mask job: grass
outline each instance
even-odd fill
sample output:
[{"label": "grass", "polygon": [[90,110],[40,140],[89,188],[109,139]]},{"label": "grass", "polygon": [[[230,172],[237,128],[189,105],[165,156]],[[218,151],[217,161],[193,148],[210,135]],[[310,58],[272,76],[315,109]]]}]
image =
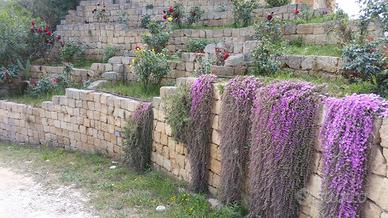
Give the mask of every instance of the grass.
[{"label": "grass", "polygon": [[120,83],[110,83],[100,89],[101,91],[114,93],[125,96],[131,97],[138,98],[142,100],[152,100],[153,97],[156,97],[160,95],[160,87],[158,86],[154,86],[147,89],[144,89],[141,83],[135,82],[128,83],[122,82],[118,82]]},{"label": "grass", "polygon": [[34,106],[38,106],[41,105],[42,102],[47,101],[51,101],[53,96],[58,95],[63,95],[65,94],[65,90],[60,91],[51,93],[48,93],[44,95],[41,95],[37,97],[33,97],[27,94],[21,95],[17,95],[8,97],[7,100],[18,103],[20,103]]},{"label": "grass", "polygon": [[337,16],[337,14],[336,13],[332,13],[330,14],[318,16],[313,17],[309,19],[306,19],[300,18],[286,21],[286,24],[304,24],[323,23],[335,20]]},{"label": "grass", "polygon": [[303,44],[301,45],[294,44],[291,42],[287,47],[286,45],[285,52],[286,54],[305,55],[327,56],[341,57],[342,55],[342,49],[336,45],[307,45]]},{"label": "grass", "polygon": [[372,93],[376,91],[376,86],[368,82],[364,81],[360,81],[353,83],[351,83],[346,79],[342,77],[331,77],[320,75],[313,75],[302,73],[298,73],[291,71],[281,71],[274,74],[267,76],[259,76],[265,83],[269,83],[276,80],[300,80],[310,82],[315,84],[324,86],[324,89],[329,95],[337,97],[343,97],[355,93],[359,94],[362,93]]},{"label": "grass", "polygon": [[[100,60],[90,60],[82,59],[80,60],[76,60],[71,63],[72,64],[74,68],[85,69],[90,69],[91,65],[94,63],[99,63],[102,61]],[[55,67],[64,66],[64,63],[62,62],[51,62],[47,63],[34,63],[38,65],[51,66]]]},{"label": "grass", "polygon": [[[129,170],[123,165],[114,163],[109,159],[97,154],[84,154],[77,152],[69,152],[62,149],[57,149],[45,147],[35,148],[18,145],[0,143],[0,154],[1,164],[33,175],[38,181],[50,185],[74,185],[89,193],[90,199],[90,204],[94,206],[101,217],[127,217],[135,211],[137,215],[141,215],[145,217],[236,217],[242,217],[240,214],[241,210],[237,207],[225,207],[216,211],[211,209],[206,200],[205,196],[193,194],[178,190],[185,188],[185,184],[171,179],[160,173],[151,171],[140,175]],[[155,212],[155,208],[159,205],[164,205],[168,208],[165,212],[159,213]],[[113,170],[109,167],[113,165],[118,167]]]}]

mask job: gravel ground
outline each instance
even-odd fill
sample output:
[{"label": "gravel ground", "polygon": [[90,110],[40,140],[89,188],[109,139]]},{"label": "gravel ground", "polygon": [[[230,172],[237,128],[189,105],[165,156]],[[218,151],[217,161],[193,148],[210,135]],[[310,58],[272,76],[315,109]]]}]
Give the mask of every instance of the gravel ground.
[{"label": "gravel ground", "polygon": [[0,218],[73,218],[94,218],[96,213],[87,203],[89,199],[79,191],[72,187],[61,186],[47,188],[33,180],[31,176],[18,173],[9,168],[4,168],[0,167]]}]

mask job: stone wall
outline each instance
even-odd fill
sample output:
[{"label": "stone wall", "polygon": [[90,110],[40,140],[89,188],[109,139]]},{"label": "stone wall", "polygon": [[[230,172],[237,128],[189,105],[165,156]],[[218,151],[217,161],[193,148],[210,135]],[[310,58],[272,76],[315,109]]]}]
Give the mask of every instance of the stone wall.
[{"label": "stone wall", "polygon": [[[32,65],[30,70],[31,78],[34,79],[39,79],[44,76],[56,75],[60,74],[64,72],[64,66],[54,66],[36,65]],[[70,74],[71,79],[73,82],[80,83],[84,81],[95,79],[99,77],[99,75],[95,73],[95,71],[90,70],[73,68],[72,72]]]},{"label": "stone wall", "polygon": [[[175,92],[176,87],[163,87],[161,90],[161,98],[154,98],[153,102],[154,106],[154,139],[152,159],[155,168],[162,170],[176,177],[189,181],[190,179],[190,165],[187,155],[187,149],[185,145],[176,141],[172,136],[171,129],[165,121],[165,114],[163,108],[163,99],[167,96]],[[386,117],[381,126],[381,121],[377,122],[375,134],[378,138],[372,150],[370,158],[370,175],[368,176],[367,191],[367,201],[362,212],[363,217],[378,218],[385,218],[388,214],[388,199],[384,193],[388,191],[387,163],[388,157],[388,117]],[[212,113],[213,120],[212,127],[212,139],[209,145],[211,149],[209,164],[209,189],[212,194],[217,195],[220,182],[221,159],[220,150],[220,138],[221,134],[219,117],[221,112],[221,102],[219,86],[215,84],[216,90],[214,94]],[[302,208],[300,216],[304,218],[310,217],[315,218],[319,218],[319,206],[320,202],[319,197],[322,181],[322,168],[323,164],[322,153],[322,148],[317,140],[314,154],[313,173],[305,189],[307,196],[306,200],[302,204]],[[194,80],[181,78],[177,82],[177,86],[184,84],[189,84]],[[245,190],[249,190],[249,187],[244,187],[244,196],[248,195]]]},{"label": "stone wall", "polygon": [[[104,93],[72,89],[66,89],[66,96],[55,96],[52,101],[44,102],[40,108],[0,100],[0,139],[9,140],[14,142],[38,144],[45,144],[90,152],[100,152],[117,158],[122,155],[123,137],[122,133],[127,120],[141,102]],[[176,91],[176,87],[161,87],[161,97],[154,98],[153,103],[154,123],[153,132],[152,161],[155,168],[166,172],[175,177],[186,181],[190,181],[190,165],[186,146],[176,141],[172,136],[170,127],[166,124],[163,106],[164,99]],[[367,185],[367,200],[362,211],[363,217],[378,218],[388,217],[388,199],[385,193],[388,192],[388,170],[387,166],[388,154],[388,116],[385,119],[376,123],[376,140],[370,156],[370,173]],[[220,172],[221,168],[220,141],[221,132],[219,119],[221,110],[220,86],[216,83],[212,111],[212,139],[209,145],[211,151],[209,163],[209,189],[212,194],[217,195],[220,184]],[[322,150],[318,141],[315,147],[313,166],[314,166],[313,174],[306,187],[307,199],[303,202],[300,217],[319,217],[319,196],[322,180]],[[177,87],[185,84],[190,84],[195,78],[181,78],[177,80]],[[244,195],[248,194],[249,187],[244,187]]]},{"label": "stone wall", "polygon": [[103,153],[115,157],[119,157],[122,152],[123,140],[123,132],[127,120],[141,102],[134,100],[97,92],[73,89],[66,89],[66,96],[54,96],[52,101],[44,102],[41,107],[36,108],[31,106],[4,101],[0,101],[0,138],[3,140],[8,140],[21,143],[42,144],[64,147],[68,149],[75,149],[83,151]]}]

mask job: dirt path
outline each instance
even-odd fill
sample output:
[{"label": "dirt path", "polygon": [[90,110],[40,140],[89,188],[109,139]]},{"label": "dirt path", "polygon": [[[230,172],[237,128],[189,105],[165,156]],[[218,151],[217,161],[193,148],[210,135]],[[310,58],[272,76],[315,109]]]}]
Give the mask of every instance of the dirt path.
[{"label": "dirt path", "polygon": [[70,187],[45,188],[40,184],[34,181],[32,177],[14,172],[12,169],[0,167],[0,218],[23,218],[27,217],[32,218],[88,218],[95,217],[93,209],[87,206],[88,199],[81,193]]}]

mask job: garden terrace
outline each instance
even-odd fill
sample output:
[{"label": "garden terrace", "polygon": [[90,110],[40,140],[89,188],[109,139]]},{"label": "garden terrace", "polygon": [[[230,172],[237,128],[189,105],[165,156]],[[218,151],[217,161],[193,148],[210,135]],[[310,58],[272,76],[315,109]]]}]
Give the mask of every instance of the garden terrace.
[{"label": "garden terrace", "polygon": [[[115,96],[111,94],[73,89],[66,89],[66,96],[54,96],[52,101],[44,102],[41,107],[36,107],[4,101],[0,101],[0,135],[2,139],[21,143],[46,144],[89,152],[99,152],[116,157],[123,155],[122,151],[124,139],[122,134],[128,117],[132,114],[141,102],[127,98]],[[163,108],[164,99],[176,92],[176,87],[161,87],[160,97],[153,98],[153,111],[154,117],[153,132],[152,161],[156,169],[162,169],[179,178],[190,181],[190,165],[186,145],[176,141],[172,135],[171,128],[165,121],[166,115]],[[388,188],[387,168],[385,151],[388,146],[387,136],[388,118],[382,120],[376,121],[375,135],[379,135],[381,139],[376,141],[373,145],[373,151],[370,158],[371,162],[371,174],[368,178],[367,192],[368,200],[365,205],[366,209],[361,210],[369,217],[378,217],[388,211],[386,203],[380,191]],[[214,84],[215,90],[212,102],[212,135],[210,145],[209,176],[209,189],[213,194],[217,195],[220,183],[220,172],[222,163],[220,153],[220,139],[222,132],[220,125],[221,104],[222,104],[220,89],[226,83]],[[306,188],[308,194],[301,211],[304,216],[318,217],[319,205],[319,195],[322,179],[322,150],[321,146],[317,140],[314,147],[313,173]],[[191,84],[194,78],[182,79],[177,80],[177,85]],[[249,185],[245,184],[244,193],[249,193]],[[324,113],[320,112],[320,118]]]}]

